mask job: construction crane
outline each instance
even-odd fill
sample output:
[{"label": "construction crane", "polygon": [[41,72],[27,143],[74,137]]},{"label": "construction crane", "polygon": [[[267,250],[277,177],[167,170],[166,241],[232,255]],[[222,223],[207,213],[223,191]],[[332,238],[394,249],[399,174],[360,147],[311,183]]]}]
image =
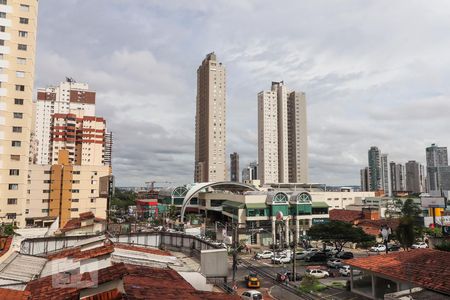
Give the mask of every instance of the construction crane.
[{"label": "construction crane", "polygon": [[161,181],[148,181],[150,182],[145,182],[145,183],[147,186],[148,190],[153,190],[154,188],[155,183],[158,183],[171,184],[175,182]]}]

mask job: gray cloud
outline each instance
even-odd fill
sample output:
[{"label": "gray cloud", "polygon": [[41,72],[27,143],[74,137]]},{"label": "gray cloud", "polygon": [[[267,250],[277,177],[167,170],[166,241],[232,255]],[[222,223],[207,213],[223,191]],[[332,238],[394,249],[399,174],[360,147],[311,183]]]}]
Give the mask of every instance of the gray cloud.
[{"label": "gray cloud", "polygon": [[436,0],[433,5],[420,1],[351,1],[331,3],[327,1],[281,1],[276,5],[271,1],[190,1],[48,0],[40,2],[36,87],[60,82],[65,76],[72,76],[80,82],[87,82],[98,94],[97,114],[107,118],[108,128],[115,133],[114,170],[119,185],[140,185],[147,180],[191,182],[193,173],[196,70],[205,54],[214,50],[227,68],[228,79],[228,152],[240,152],[241,166],[257,158],[257,124],[256,93],[270,87],[271,80],[284,80],[290,88],[306,91],[308,104],[310,175],[312,181],[330,184],[359,184],[359,169],[367,163],[367,148],[376,144],[394,160],[404,162],[410,159],[424,161],[424,147],[432,142],[450,146],[448,131],[450,127],[449,111],[450,41],[450,2]]}]

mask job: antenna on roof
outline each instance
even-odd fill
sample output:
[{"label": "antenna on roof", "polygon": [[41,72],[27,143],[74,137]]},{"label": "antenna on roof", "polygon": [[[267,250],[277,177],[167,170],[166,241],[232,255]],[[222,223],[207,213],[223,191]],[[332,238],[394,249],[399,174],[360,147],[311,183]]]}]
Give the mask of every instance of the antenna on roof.
[{"label": "antenna on roof", "polygon": [[72,83],[77,82],[72,78],[74,77],[67,77],[66,75],[66,82]]}]

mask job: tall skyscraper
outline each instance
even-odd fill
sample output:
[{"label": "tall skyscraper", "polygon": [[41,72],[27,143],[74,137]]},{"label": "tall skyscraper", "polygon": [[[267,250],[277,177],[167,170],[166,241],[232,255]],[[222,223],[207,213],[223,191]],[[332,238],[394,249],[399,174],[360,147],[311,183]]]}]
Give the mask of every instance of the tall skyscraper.
[{"label": "tall skyscraper", "polygon": [[383,187],[381,169],[381,153],[378,147],[373,146],[369,149],[368,154],[369,176],[369,187],[370,191],[377,191],[382,190]]},{"label": "tall skyscraper", "polygon": [[242,170],[242,179],[243,183],[245,181],[257,180],[258,178],[258,165],[256,161],[255,162],[251,162],[247,167]]},{"label": "tall skyscraper", "polygon": [[439,147],[435,144],[430,145],[432,146],[426,148],[427,174],[427,179],[429,187],[429,191],[450,190],[450,168],[448,165],[448,160],[447,147]]},{"label": "tall skyscraper", "polygon": [[71,114],[78,118],[82,118],[85,116],[95,116],[95,109],[96,93],[89,90],[88,84],[75,82],[72,78],[67,78],[65,82],[60,83],[58,86],[54,86],[38,89],[36,106],[35,129],[35,137],[37,141],[37,164],[51,164],[57,162],[57,159],[51,161],[50,157],[52,149],[51,140],[52,116],[55,114],[62,115]]},{"label": "tall skyscraper", "polygon": [[194,178],[195,182],[202,182],[225,181],[227,177],[226,158],[226,72],[225,67],[217,59],[216,54],[213,52],[208,54],[199,67],[197,71],[197,94],[196,117],[196,130],[195,165]]},{"label": "tall skyscraper", "polygon": [[384,191],[385,195],[391,196],[391,195],[390,174],[388,158],[388,154],[381,154],[381,171],[382,187]]},{"label": "tall skyscraper", "polygon": [[34,78],[38,0],[12,0],[10,1],[0,1],[0,83],[0,201],[0,217],[3,223],[14,223],[20,227],[25,226],[25,204],[27,196],[27,180],[29,164],[30,134],[32,115],[32,98]]},{"label": "tall skyscraper", "polygon": [[361,168],[360,173],[361,191],[368,191],[370,190],[369,185],[369,180],[370,182],[369,175],[369,169],[370,168],[366,167],[362,169]]},{"label": "tall skyscraper", "polygon": [[405,164],[406,176],[406,190],[410,192],[416,193],[420,193],[421,191],[421,186],[420,165],[418,162],[414,161],[409,161]]},{"label": "tall skyscraper", "polygon": [[272,82],[271,91],[263,91],[258,94],[258,150],[259,178],[262,183],[280,183],[295,182],[308,183],[307,122],[306,101],[304,92],[289,91],[282,80],[281,82]]},{"label": "tall skyscraper", "polygon": [[390,165],[391,189],[392,193],[397,192],[402,192],[406,190],[406,173],[405,168],[402,164],[398,164],[392,161],[391,160]]},{"label": "tall skyscraper", "polygon": [[239,154],[235,152],[231,154],[230,155],[230,180],[234,182],[239,182],[239,170],[240,172],[239,163]]}]

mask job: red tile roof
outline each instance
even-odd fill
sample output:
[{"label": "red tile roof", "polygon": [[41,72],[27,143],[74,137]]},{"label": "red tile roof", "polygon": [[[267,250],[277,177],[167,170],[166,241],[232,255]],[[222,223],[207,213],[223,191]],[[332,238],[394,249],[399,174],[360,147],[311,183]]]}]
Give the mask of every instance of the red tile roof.
[{"label": "red tile roof", "polygon": [[15,300],[28,300],[30,295],[31,294],[27,291],[21,291],[17,290],[7,289],[0,288],[0,299]]},{"label": "red tile roof", "polygon": [[79,219],[82,220],[92,219],[96,217],[95,216],[92,212],[83,212],[85,213],[80,213],[79,215]]},{"label": "red tile roof", "polygon": [[450,295],[450,286],[449,282],[450,274],[450,253],[448,252],[431,249],[416,249],[409,251],[404,251],[382,255],[372,256],[361,258],[356,258],[345,262],[351,266],[370,271],[392,279],[404,282],[413,282],[415,285],[449,295]]},{"label": "red tile roof", "polygon": [[85,300],[119,300],[126,299],[123,294],[116,289],[111,290],[107,291],[101,293],[84,298],[82,299]]},{"label": "red tile roof", "polygon": [[338,209],[333,209],[329,211],[329,219],[331,220],[347,222],[353,222],[363,217],[363,215],[361,211],[350,210]]},{"label": "red tile roof", "polygon": [[47,255],[47,259],[52,260],[68,257],[68,258],[72,258],[75,260],[82,260],[94,258],[114,252],[114,245],[108,244],[88,250],[82,251],[80,247],[75,247],[67,249],[54,253]]},{"label": "red tile roof", "polygon": [[362,219],[364,220],[359,220],[355,222],[357,226],[362,228],[365,233],[376,236],[380,234],[380,230],[381,226],[386,225],[392,229],[393,231],[396,230],[399,224],[399,219],[384,219],[376,220]]},{"label": "red tile roof", "polygon": [[144,247],[134,246],[126,244],[119,244],[118,243],[114,244],[115,249],[116,248],[128,250],[137,251],[152,254],[164,256],[172,256],[169,252],[153,248],[148,248]]}]

